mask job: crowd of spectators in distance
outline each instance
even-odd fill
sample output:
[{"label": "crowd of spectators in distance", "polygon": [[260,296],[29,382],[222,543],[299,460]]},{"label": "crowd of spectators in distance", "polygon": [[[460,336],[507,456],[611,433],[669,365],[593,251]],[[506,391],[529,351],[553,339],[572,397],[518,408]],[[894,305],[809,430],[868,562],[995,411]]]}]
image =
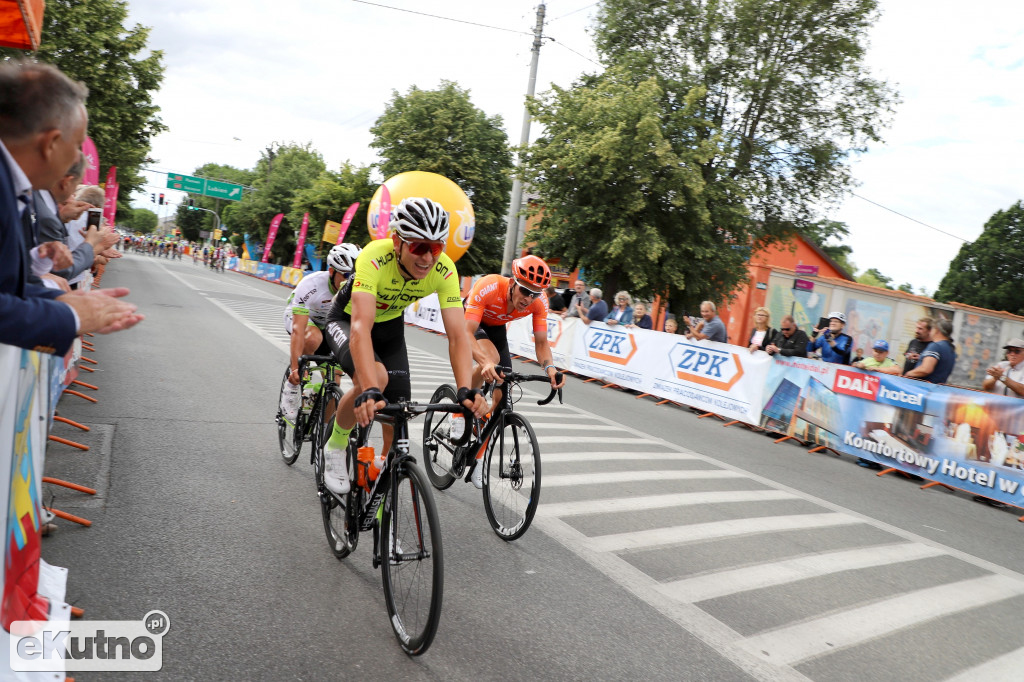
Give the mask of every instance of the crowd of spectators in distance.
[{"label": "crowd of spectators in distance", "polygon": [[129,293],[127,289],[95,289],[83,286],[72,288],[72,281],[100,258],[117,257],[110,249],[118,240],[111,227],[102,227],[94,212],[82,230],[76,221],[96,205],[75,197],[71,190],[85,172],[81,148],[88,128],[87,89],[52,66],[25,60],[0,63],[0,343],[64,356],[78,334],[113,332],[129,328],[143,319],[134,305],[120,299]]}]

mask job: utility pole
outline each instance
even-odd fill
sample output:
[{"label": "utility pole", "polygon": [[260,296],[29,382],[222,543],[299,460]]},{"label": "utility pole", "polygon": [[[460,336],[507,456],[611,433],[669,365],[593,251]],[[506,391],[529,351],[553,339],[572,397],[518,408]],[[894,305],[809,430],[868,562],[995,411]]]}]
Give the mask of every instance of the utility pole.
[{"label": "utility pole", "polygon": [[[521,209],[523,189],[520,174],[522,162],[522,153],[519,153],[516,162],[516,174],[513,185],[506,234],[506,239],[501,271],[504,276],[511,275],[511,262],[515,257],[518,246],[522,240],[525,228],[525,219],[522,220],[522,228],[519,213]],[[527,92],[527,99],[532,98],[535,91],[536,79],[546,6],[542,1],[538,7]],[[524,105],[524,111],[520,142],[520,148],[525,147],[529,141],[531,118],[528,108]]]}]

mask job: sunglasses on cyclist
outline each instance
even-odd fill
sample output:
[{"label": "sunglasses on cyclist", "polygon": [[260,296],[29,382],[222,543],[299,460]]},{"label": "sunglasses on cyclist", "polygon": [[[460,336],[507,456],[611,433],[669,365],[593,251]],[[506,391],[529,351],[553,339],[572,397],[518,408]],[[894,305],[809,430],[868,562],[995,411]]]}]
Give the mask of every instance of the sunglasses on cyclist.
[{"label": "sunglasses on cyclist", "polygon": [[517,282],[516,283],[520,293],[522,296],[530,298],[536,298],[540,296],[542,292],[537,292],[530,289]]},{"label": "sunglasses on cyclist", "polygon": [[435,258],[440,255],[444,248],[444,244],[439,242],[429,241],[425,241],[413,242],[402,239],[403,242],[408,245],[410,251],[413,255],[420,256],[430,253]]}]

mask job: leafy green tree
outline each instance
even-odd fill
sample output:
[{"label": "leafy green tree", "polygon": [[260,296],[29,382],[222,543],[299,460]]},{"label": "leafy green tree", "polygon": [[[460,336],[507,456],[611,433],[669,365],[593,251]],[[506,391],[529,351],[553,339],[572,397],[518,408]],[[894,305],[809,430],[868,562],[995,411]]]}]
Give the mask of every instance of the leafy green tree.
[{"label": "leafy green tree", "polygon": [[[159,108],[153,104],[152,97],[163,80],[163,52],[146,47],[151,28],[138,25],[127,28],[128,3],[124,0],[47,0],[42,30],[42,44],[34,56],[40,61],[54,64],[70,77],[88,86],[89,135],[96,144],[101,164],[101,182],[108,166],[117,166],[117,179],[120,186],[118,216],[123,221],[133,215],[129,199],[145,182],[139,172],[140,166],[152,161],[148,156],[152,137],[167,129],[158,116]],[[19,50],[0,49],[0,57],[24,56]]]},{"label": "leafy green tree", "polygon": [[[237,184],[250,188],[256,176],[254,170],[239,169],[232,166],[213,163],[207,163],[192,171],[193,176]],[[239,202],[218,199],[200,195],[190,195],[194,205],[215,212],[219,215],[221,228],[230,233],[234,228],[232,217]],[[183,220],[190,234],[195,231],[196,236],[189,239],[199,239],[198,231],[210,231],[215,229],[216,220],[213,214],[202,211],[189,211],[180,205],[178,211],[179,223]],[[248,190],[243,190],[244,197]]]},{"label": "leafy green tree", "polygon": [[186,202],[178,206],[175,222],[183,238],[189,241],[200,241],[200,231],[208,231],[209,227],[204,223],[208,222],[203,217],[210,215],[203,212],[189,210]]},{"label": "leafy green tree", "polygon": [[341,222],[345,212],[352,203],[359,202],[360,206],[355,215],[344,238],[345,242],[365,245],[369,240],[366,218],[369,202],[378,185],[369,178],[373,169],[369,166],[355,166],[347,162],[342,165],[340,172],[323,171],[311,186],[298,190],[293,197],[288,219],[290,224],[300,225],[304,213],[310,213],[310,224],[306,242],[323,250],[322,238],[325,221]]},{"label": "leafy green tree", "polygon": [[889,289],[894,289],[891,285],[892,279],[884,275],[875,268],[870,268],[855,277],[856,281],[862,284]]},{"label": "leafy green tree", "polygon": [[[705,181],[701,168],[716,152],[715,144],[691,137],[690,144],[675,144],[661,123],[663,92],[653,77],[634,85],[630,75],[614,68],[585,87],[557,88],[549,95],[531,104],[533,116],[545,127],[545,134],[530,149],[524,177],[540,197],[529,209],[541,219],[540,227],[528,235],[537,242],[533,252],[546,256],[558,256],[585,269],[588,281],[600,282],[606,293],[626,288],[635,295],[667,294],[679,308],[733,289],[744,275],[753,221],[744,220],[746,209],[734,194],[739,189],[727,180],[714,185]],[[685,103],[679,117],[694,113],[696,97]],[[716,225],[735,226],[731,231],[716,229]]]},{"label": "leafy green tree", "polygon": [[134,208],[131,217],[125,223],[131,231],[146,234],[153,232],[157,226],[158,222],[158,215],[149,209],[139,208]]},{"label": "leafy green tree", "polygon": [[[878,139],[896,98],[886,85],[871,78],[864,64],[867,31],[877,14],[876,0],[796,0],[787,3],[770,0],[680,0],[652,3],[647,0],[607,0],[601,4],[595,31],[596,47],[608,71],[578,81],[572,92],[558,90],[541,100],[537,110],[549,131],[531,150],[529,177],[540,197],[546,255],[567,255],[570,263],[598,269],[611,244],[632,293],[653,294],[667,282],[674,306],[693,307],[704,297],[723,301],[746,276],[736,254],[784,238],[814,221],[819,207],[840,196],[850,183],[849,157]],[[595,197],[618,207],[621,213],[608,216],[620,224],[616,230],[606,222],[568,223],[567,215],[584,216],[578,207]],[[558,254],[558,245],[583,239],[598,248],[578,255]],[[687,244],[670,232],[677,213],[688,212]],[[635,102],[643,98],[643,113],[609,111],[607,101]],[[681,257],[655,257],[661,247],[681,251]],[[557,175],[562,187],[554,192],[544,186]],[[587,164],[609,164],[613,172],[585,168]],[[550,128],[559,119],[572,122]],[[655,153],[664,167],[656,169]],[[634,244],[624,249],[624,237]]]},{"label": "leafy green tree", "polygon": [[467,274],[497,272],[501,264],[511,184],[512,158],[500,116],[488,116],[472,104],[468,91],[449,81],[442,81],[438,90],[422,90],[414,86],[405,96],[395,92],[384,113],[371,129],[374,139],[371,143],[383,159],[379,167],[386,179],[405,171],[418,170],[437,173],[453,181],[466,193],[473,205],[476,223],[476,230],[472,245],[460,261],[460,271]]},{"label": "leafy green tree", "polygon": [[1019,200],[1006,210],[997,211],[985,224],[982,234],[973,242],[964,244],[951,263],[934,296],[938,301],[953,301],[994,310],[1002,310],[1019,315],[1024,315],[1024,204]]},{"label": "leafy green tree", "polygon": [[326,168],[322,156],[308,143],[301,145],[294,143],[286,144],[274,143],[262,153],[254,171],[253,192],[247,194],[231,212],[232,229],[253,235],[259,241],[265,241],[271,220],[278,212],[286,214],[273,244],[271,261],[280,264],[291,264],[296,245],[295,236],[301,225],[301,213],[296,221],[292,212],[292,205],[297,193],[312,186]]},{"label": "leafy green tree", "polygon": [[810,223],[801,230],[804,236],[813,241],[834,261],[852,276],[858,270],[850,258],[853,248],[846,244],[827,243],[831,240],[841,241],[849,237],[849,229],[845,223],[829,220],[823,220]]},{"label": "leafy green tree", "polygon": [[913,287],[910,283],[903,283],[896,287],[896,290],[911,294],[915,294]]}]

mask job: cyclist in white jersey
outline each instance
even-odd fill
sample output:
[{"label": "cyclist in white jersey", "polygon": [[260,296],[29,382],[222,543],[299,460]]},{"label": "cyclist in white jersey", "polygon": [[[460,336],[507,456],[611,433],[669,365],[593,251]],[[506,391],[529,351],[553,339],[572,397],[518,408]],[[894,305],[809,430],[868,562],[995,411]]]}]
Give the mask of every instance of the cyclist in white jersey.
[{"label": "cyclist in white jersey", "polygon": [[[287,419],[294,420],[300,406],[298,363],[302,354],[330,355],[330,349],[324,340],[323,328],[334,297],[351,274],[357,257],[361,250],[357,245],[347,243],[335,245],[327,255],[328,270],[315,272],[304,277],[290,294],[284,312],[285,329],[291,335],[290,348],[290,361],[291,373],[282,391],[281,402],[282,411]],[[294,333],[294,329],[305,329],[305,334]]]}]

